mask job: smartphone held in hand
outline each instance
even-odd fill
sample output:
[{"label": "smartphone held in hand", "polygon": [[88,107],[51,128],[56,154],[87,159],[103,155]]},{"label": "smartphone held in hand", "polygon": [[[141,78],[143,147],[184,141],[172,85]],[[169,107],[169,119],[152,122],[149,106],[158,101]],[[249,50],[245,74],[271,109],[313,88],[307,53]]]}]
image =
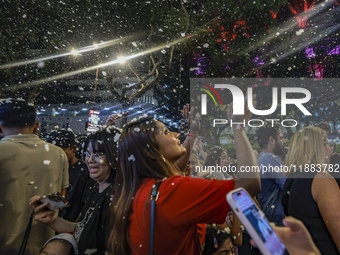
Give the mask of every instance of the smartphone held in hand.
[{"label": "smartphone held in hand", "polygon": [[252,238],[263,255],[284,255],[288,254],[285,246],[270,225],[263,212],[259,209],[250,196],[247,191],[242,188],[240,188],[229,192],[227,195],[227,200],[229,204],[240,220],[251,237]]},{"label": "smartphone held in hand", "polygon": [[52,194],[43,196],[40,200],[42,204],[48,202],[47,208],[50,210],[54,210],[59,209],[70,206],[70,203],[58,192]]}]

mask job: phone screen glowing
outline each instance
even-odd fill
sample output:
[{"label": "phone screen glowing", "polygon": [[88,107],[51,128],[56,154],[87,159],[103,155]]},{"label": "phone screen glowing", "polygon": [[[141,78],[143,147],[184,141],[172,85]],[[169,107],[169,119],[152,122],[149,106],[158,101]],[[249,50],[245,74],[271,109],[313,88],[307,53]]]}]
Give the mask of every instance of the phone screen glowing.
[{"label": "phone screen glowing", "polygon": [[261,239],[271,254],[276,255],[281,255],[286,254],[286,250],[284,245],[274,231],[270,225],[263,212],[257,208],[252,199],[247,193],[241,190],[232,194],[233,199],[236,203],[238,207],[243,213],[246,217]]}]

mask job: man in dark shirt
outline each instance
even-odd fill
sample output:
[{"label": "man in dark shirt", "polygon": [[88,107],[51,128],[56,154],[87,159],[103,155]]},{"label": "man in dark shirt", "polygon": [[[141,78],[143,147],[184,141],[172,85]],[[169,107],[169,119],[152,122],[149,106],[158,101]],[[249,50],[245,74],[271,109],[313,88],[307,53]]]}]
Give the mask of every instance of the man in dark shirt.
[{"label": "man in dark shirt", "polygon": [[59,130],[53,131],[48,135],[47,141],[60,147],[64,150],[68,158],[69,164],[69,187],[66,191],[66,200],[70,202],[70,206],[59,211],[59,216],[69,221],[74,222],[78,217],[82,209],[83,204],[82,199],[85,187],[88,177],[88,170],[86,164],[80,160],[74,155],[77,149],[74,132],[68,130]]}]

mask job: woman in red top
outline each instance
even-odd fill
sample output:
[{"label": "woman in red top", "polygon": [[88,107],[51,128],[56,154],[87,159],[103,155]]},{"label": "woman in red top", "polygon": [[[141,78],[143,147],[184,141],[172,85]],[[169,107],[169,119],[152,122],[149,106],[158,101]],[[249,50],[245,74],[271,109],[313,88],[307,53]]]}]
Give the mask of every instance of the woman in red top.
[{"label": "woman in red top", "polygon": [[[112,229],[108,244],[112,254],[116,255],[131,254],[149,254],[150,218],[150,193],[153,186],[156,182],[164,180],[159,189],[159,197],[156,202],[154,230],[154,254],[199,254],[199,245],[197,239],[197,223],[224,223],[229,207],[226,198],[226,194],[233,189],[242,186],[254,197],[260,190],[260,181],[258,173],[247,173],[246,178],[242,178],[242,174],[238,180],[207,180],[180,176],[176,162],[181,158],[188,158],[189,152],[180,144],[178,133],[172,132],[162,123],[152,118],[147,117],[128,123],[121,134],[118,147],[119,151],[118,168],[116,179],[112,211]],[[244,128],[235,127],[234,131],[237,159],[243,165],[257,165],[257,161],[245,132]],[[193,138],[197,135],[199,124],[198,119],[195,125],[191,125],[191,135],[187,138]],[[233,122],[247,121],[250,116],[249,110],[246,115],[233,118]]]}]

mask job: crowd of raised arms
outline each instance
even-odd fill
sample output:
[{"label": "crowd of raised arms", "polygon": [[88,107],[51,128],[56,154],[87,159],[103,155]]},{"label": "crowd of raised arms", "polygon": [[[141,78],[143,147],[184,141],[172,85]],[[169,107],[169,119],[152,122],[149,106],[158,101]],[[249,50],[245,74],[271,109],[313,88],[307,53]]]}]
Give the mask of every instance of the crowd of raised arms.
[{"label": "crowd of raised arms", "polygon": [[[200,132],[200,120],[186,104],[181,112],[190,129],[185,141],[181,142],[179,134],[158,120],[147,116],[132,120],[119,128],[114,125],[120,116],[113,114],[106,120],[107,128],[88,135],[80,148],[75,135],[71,130],[60,129],[51,132],[45,141],[35,135],[40,125],[36,120],[36,108],[23,100],[5,99],[0,101],[0,133],[2,138],[0,142],[0,254],[18,254],[19,250],[26,250],[21,254],[70,255],[77,254],[144,255],[148,254],[165,255],[183,254],[222,255],[230,254],[247,255],[261,254],[253,240],[226,200],[226,194],[237,188],[243,188],[248,192],[269,221],[275,223],[272,227],[285,245],[290,255],[340,254],[340,200],[339,179],[335,171],[329,171],[330,166],[340,165],[340,156],[332,153],[327,137],[330,129],[326,122],[314,127],[305,127],[295,132],[290,142],[289,151],[285,151],[285,139],[280,127],[269,123],[258,129],[256,136],[261,152],[254,151],[243,127],[232,126],[236,152],[229,156],[227,150],[217,146],[206,151],[202,139],[196,138]],[[58,210],[48,210],[50,203],[41,201],[43,195],[59,192],[69,202],[69,206]],[[251,114],[246,105],[244,115],[232,115],[232,103],[225,114],[228,119],[238,123],[250,120]],[[241,171],[241,167],[258,167],[259,171]],[[314,167],[323,171],[310,171]],[[294,171],[297,167],[307,171]],[[228,169],[221,172],[215,169]]]}]

